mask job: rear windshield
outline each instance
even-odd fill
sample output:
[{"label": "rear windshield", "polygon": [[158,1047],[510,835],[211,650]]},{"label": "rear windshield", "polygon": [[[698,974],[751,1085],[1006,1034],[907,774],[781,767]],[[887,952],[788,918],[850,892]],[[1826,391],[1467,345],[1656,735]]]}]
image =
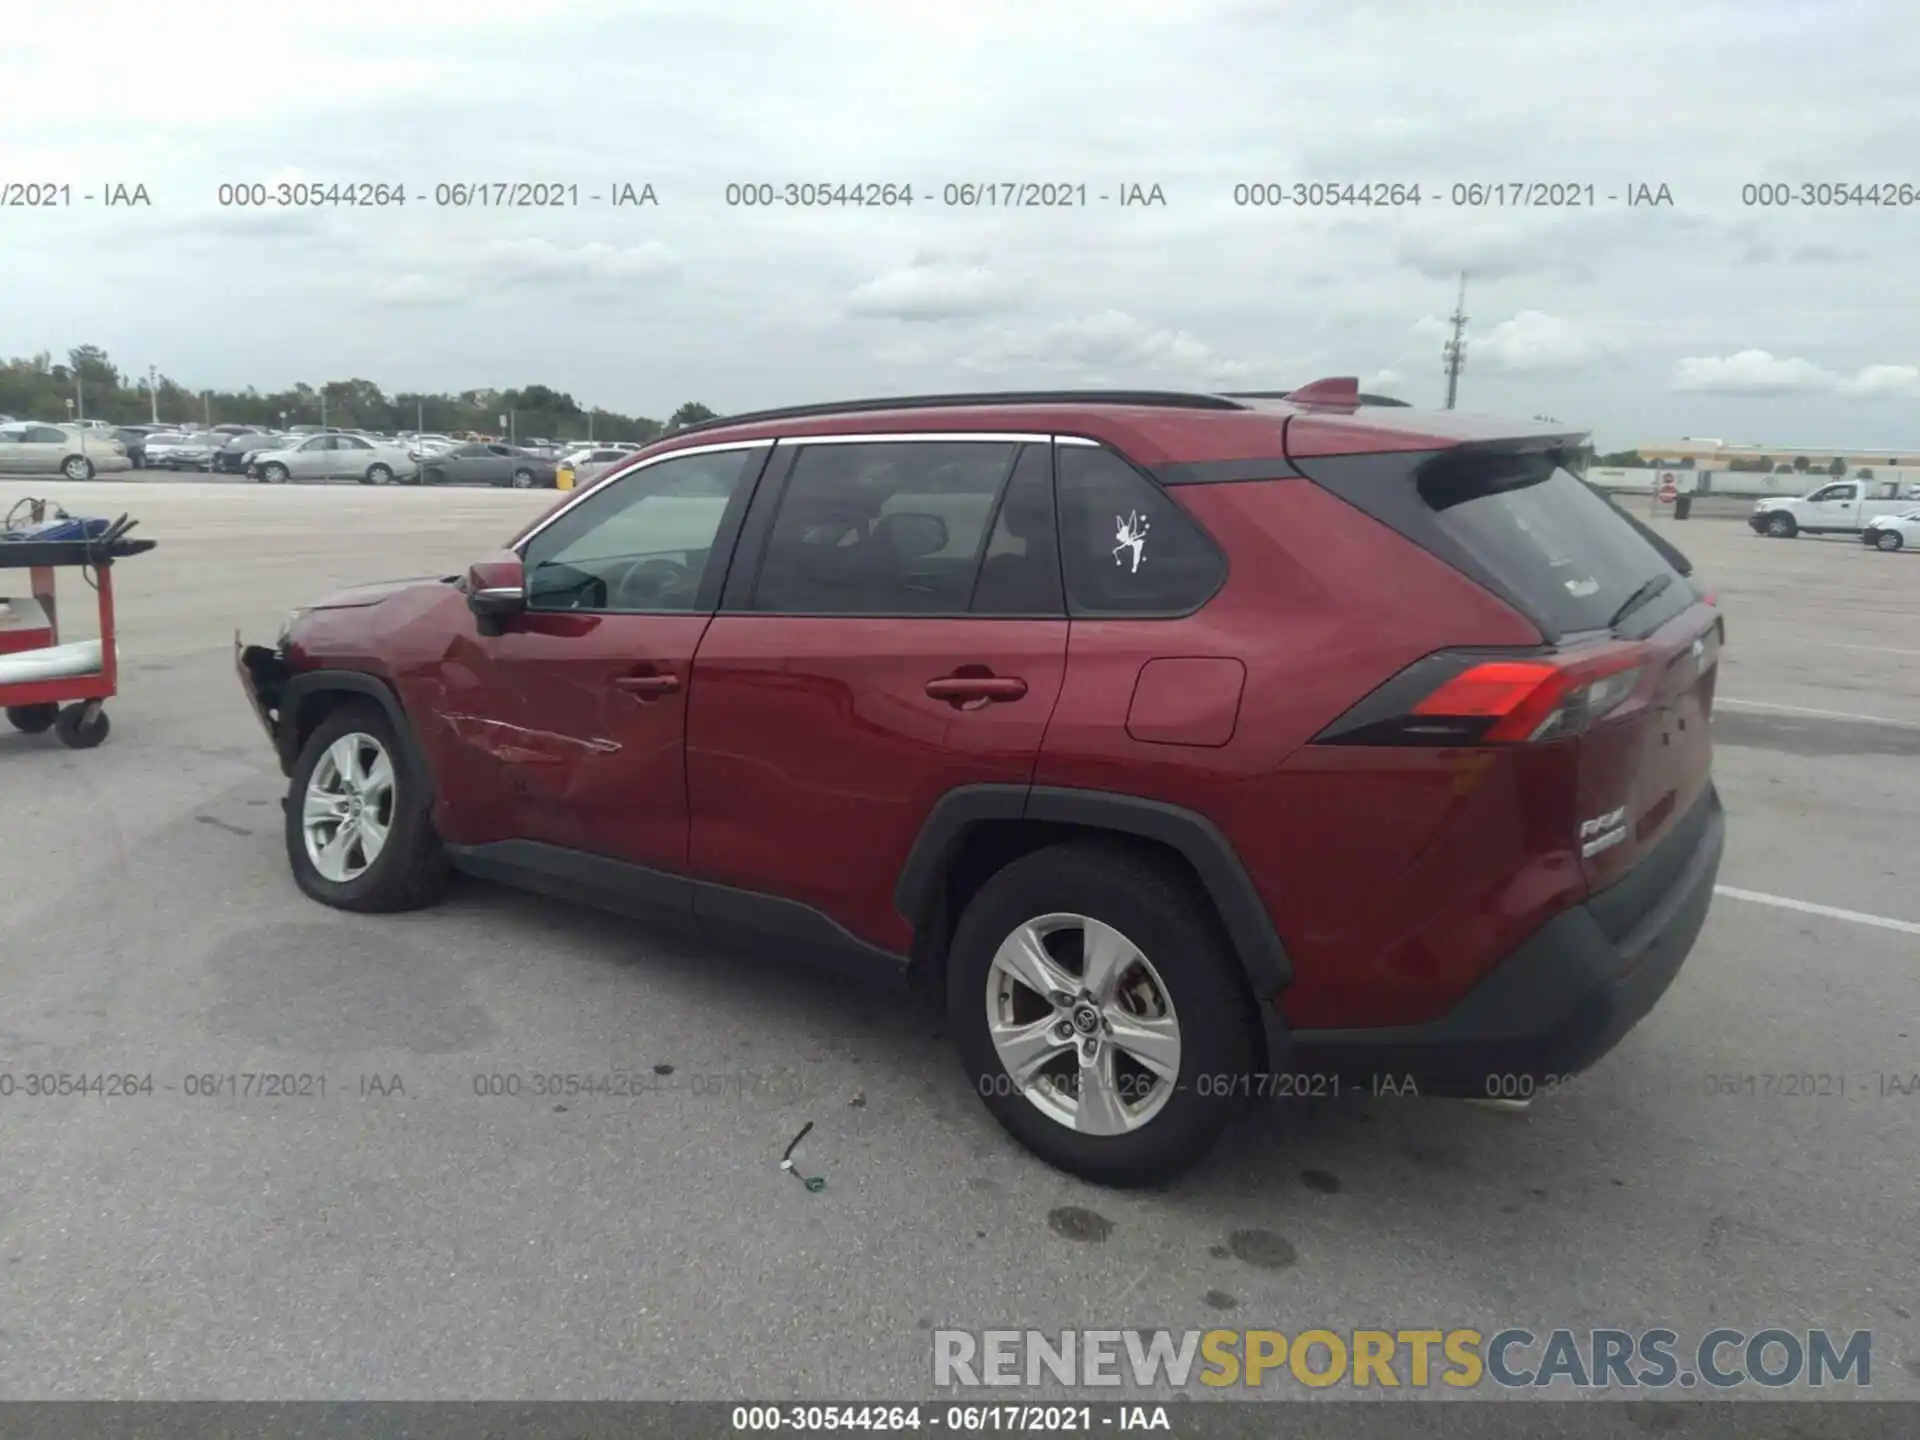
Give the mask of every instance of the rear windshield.
[{"label": "rear windshield", "polygon": [[1493,462],[1423,475],[1419,490],[1449,538],[1509,589],[1536,619],[1563,633],[1606,629],[1630,598],[1664,578],[1665,590],[1646,594],[1618,623],[1621,634],[1644,635],[1686,609],[1695,599],[1676,551],[1672,559],[1619,509],[1566,469]]}]

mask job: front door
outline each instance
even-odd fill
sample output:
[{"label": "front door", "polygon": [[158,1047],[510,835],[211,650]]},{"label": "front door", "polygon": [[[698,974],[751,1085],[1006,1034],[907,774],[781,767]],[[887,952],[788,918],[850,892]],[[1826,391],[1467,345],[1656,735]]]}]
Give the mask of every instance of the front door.
[{"label": "front door", "polygon": [[1802,528],[1821,530],[1845,530],[1855,528],[1857,520],[1859,485],[1855,482],[1841,482],[1822,487],[1811,499],[1812,524]]},{"label": "front door", "polygon": [[529,607],[501,636],[483,640],[493,704],[511,728],[501,753],[515,794],[512,832],[522,838],[666,870],[685,870],[689,840],[683,742],[694,655],[715,606],[732,539],[766,447],[737,447],[664,457],[560,512],[523,544]]},{"label": "front door", "polygon": [[1068,647],[1053,521],[1049,444],[1003,440],[872,441],[781,443],[747,524],[737,576],[696,657],[688,743],[693,872],[700,877],[806,904],[870,944],[904,954],[912,929],[893,907],[892,885],[930,810],[950,789],[974,783],[1028,784],[1060,686]]}]

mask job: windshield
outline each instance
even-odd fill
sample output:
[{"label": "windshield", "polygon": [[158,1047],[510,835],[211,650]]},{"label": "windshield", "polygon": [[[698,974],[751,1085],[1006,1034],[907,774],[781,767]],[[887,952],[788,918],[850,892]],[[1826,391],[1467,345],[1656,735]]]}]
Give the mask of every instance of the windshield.
[{"label": "windshield", "polygon": [[1521,457],[1480,457],[1477,461],[1432,472],[1420,481],[1421,496],[1432,506],[1441,529],[1507,587],[1535,618],[1559,632],[1605,631],[1630,599],[1639,598],[1620,622],[1622,633],[1646,634],[1694,602],[1691,588],[1678,583],[1685,574],[1620,510],[1564,468],[1549,468]]}]

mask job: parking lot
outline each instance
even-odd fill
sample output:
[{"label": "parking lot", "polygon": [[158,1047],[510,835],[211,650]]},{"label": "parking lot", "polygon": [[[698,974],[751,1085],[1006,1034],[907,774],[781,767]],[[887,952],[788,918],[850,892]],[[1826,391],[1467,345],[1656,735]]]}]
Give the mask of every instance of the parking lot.
[{"label": "parking lot", "polygon": [[[291,883],[280,837],[282,777],[232,674],[234,630],[269,644],[284,611],[342,583],[460,570],[554,500],[551,492],[0,481],[0,511],[30,493],[97,516],[131,511],[160,547],[117,568],[123,673],[109,741],[91,752],[0,729],[0,1071],[151,1075],[151,1095],[0,1099],[0,1392],[15,1398],[728,1398],[929,1394],[932,1328],[1466,1326],[1871,1329],[1876,1397],[1920,1397],[1920,1233],[1913,1199],[1920,1112],[1920,559],[1839,540],[1763,541],[1735,520],[1658,521],[1718,593],[1729,627],[1715,726],[1730,842],[1707,930],[1663,1003],[1579,1085],[1520,1114],[1408,1097],[1258,1104],[1209,1164],[1165,1193],[1099,1191],[1044,1167],[1000,1133],[920,1007],[783,961],[663,943],[624,920],[469,884],[440,909],[394,918],[356,917],[307,902]],[[496,1077],[641,1072],[658,1087],[629,1098],[489,1094]],[[324,1096],[201,1099],[190,1076],[258,1074],[324,1076]],[[813,1193],[779,1170],[781,1151],[807,1121],[800,1168],[828,1182]],[[67,618],[91,603],[75,572],[60,572]]]}]

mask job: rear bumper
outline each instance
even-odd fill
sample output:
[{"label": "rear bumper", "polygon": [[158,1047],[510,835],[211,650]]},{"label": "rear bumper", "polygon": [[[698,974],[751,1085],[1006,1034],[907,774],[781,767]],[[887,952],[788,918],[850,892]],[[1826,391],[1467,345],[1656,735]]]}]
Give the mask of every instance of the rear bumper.
[{"label": "rear bumper", "polygon": [[1287,1068],[1299,1074],[1331,1074],[1377,1093],[1406,1093],[1409,1078],[1419,1094],[1513,1097],[1535,1093],[1542,1081],[1578,1073],[1600,1060],[1652,1009],[1674,978],[1705,923],[1724,847],[1724,811],[1712,787],[1662,844],[1622,879],[1549,922],[1505,958],[1444,1017],[1420,1025],[1368,1030],[1295,1032]]}]

